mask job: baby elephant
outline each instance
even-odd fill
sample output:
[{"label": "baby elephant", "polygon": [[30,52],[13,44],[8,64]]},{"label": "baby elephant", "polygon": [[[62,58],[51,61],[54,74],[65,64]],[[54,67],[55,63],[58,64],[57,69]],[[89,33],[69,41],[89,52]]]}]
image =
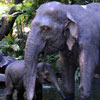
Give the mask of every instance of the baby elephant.
[{"label": "baby elephant", "polygon": [[[24,79],[25,79],[24,74],[24,60],[19,60],[17,61],[16,61],[8,65],[5,72],[6,90],[6,100],[13,100],[12,96],[13,94],[15,88],[17,91],[17,99],[20,100],[24,99],[23,95],[25,90]],[[64,99],[65,100],[65,97],[62,92],[59,86],[56,78],[52,69],[51,70],[51,65],[47,63],[41,62],[42,63],[38,63],[37,66],[37,74],[36,85],[35,89],[36,88],[35,90],[36,100],[42,100],[42,84],[48,84],[53,83],[57,89],[58,91]]]}]

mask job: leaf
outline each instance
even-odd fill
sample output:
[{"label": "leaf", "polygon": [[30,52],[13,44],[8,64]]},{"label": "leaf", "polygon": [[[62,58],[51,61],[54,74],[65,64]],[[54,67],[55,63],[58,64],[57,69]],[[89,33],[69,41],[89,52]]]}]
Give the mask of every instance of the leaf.
[{"label": "leaf", "polygon": [[32,6],[32,3],[28,2],[26,3],[26,7],[28,7]]},{"label": "leaf", "polygon": [[16,6],[16,10],[19,11],[21,11],[23,6],[22,4],[17,4]]},{"label": "leaf", "polygon": [[24,14],[23,14],[20,19],[22,22],[24,19]]},{"label": "leaf", "polygon": [[11,21],[12,19],[12,15],[9,15],[8,20]]},{"label": "leaf", "polygon": [[18,45],[17,44],[14,44],[10,47],[15,51],[19,51],[20,49]]}]

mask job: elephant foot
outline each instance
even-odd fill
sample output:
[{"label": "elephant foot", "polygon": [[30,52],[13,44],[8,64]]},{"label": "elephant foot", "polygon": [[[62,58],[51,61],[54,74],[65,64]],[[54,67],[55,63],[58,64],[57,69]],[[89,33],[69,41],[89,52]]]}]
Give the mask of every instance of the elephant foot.
[{"label": "elephant foot", "polygon": [[40,94],[40,98],[39,96],[35,98],[37,99],[35,100],[42,100],[42,96]]},{"label": "elephant foot", "polygon": [[79,99],[77,100],[90,100],[90,92],[88,92],[86,91],[86,87],[81,85],[79,87]]},{"label": "elephant foot", "polygon": [[37,96],[39,97],[35,97],[31,100],[42,100],[42,97],[40,96],[41,97]]},{"label": "elephant foot", "polygon": [[17,100],[25,100],[24,97],[20,97],[22,98],[17,98]]},{"label": "elephant foot", "polygon": [[17,95],[17,100],[25,100],[23,95],[24,93],[24,91],[20,91],[20,93],[18,90]]},{"label": "elephant foot", "polygon": [[42,100],[42,98],[36,98],[36,100]]},{"label": "elephant foot", "polygon": [[77,100],[90,100],[90,97],[83,97],[85,98],[81,97]]},{"label": "elephant foot", "polygon": [[12,95],[7,95],[5,99],[6,100],[13,100]]},{"label": "elephant foot", "polygon": [[36,97],[36,98],[31,99],[33,100],[42,100],[42,98]]},{"label": "elephant foot", "polygon": [[74,93],[64,93],[66,97],[66,100],[75,100],[74,97]]}]

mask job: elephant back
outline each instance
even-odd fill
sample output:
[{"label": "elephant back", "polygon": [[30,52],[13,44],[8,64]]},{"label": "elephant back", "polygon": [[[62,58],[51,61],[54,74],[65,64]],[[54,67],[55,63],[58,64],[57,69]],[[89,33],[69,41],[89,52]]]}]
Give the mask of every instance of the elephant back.
[{"label": "elephant back", "polygon": [[5,73],[5,70],[9,64],[15,61],[16,61],[16,59],[12,57],[8,56],[3,56],[1,57],[0,55],[1,60],[0,58],[0,73]]}]

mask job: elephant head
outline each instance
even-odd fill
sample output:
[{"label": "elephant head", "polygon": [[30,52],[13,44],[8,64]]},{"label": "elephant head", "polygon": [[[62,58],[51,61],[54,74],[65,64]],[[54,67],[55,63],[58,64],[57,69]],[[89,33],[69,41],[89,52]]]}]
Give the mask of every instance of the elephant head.
[{"label": "elephant head", "polygon": [[40,62],[42,63],[37,64],[37,78],[40,83],[44,84],[48,84],[48,85],[52,83],[53,83],[56,88],[64,100],[66,100],[66,99],[60,87],[59,86],[57,79],[54,73],[53,69],[52,69],[50,64],[44,62]]},{"label": "elephant head", "polygon": [[69,10],[68,12],[68,7],[65,5],[58,2],[50,2],[48,3],[42,4],[37,10],[36,15],[31,24],[31,30],[28,36],[25,49],[25,74],[27,78],[26,81],[27,99],[28,100],[32,100],[33,94],[34,96],[34,91],[36,76],[36,70],[37,60],[39,55],[43,50],[45,54],[49,54],[53,53],[57,51],[63,50],[66,45],[70,51],[71,50],[75,42],[75,38],[76,40],[78,36],[78,29],[77,24],[71,14]]}]

